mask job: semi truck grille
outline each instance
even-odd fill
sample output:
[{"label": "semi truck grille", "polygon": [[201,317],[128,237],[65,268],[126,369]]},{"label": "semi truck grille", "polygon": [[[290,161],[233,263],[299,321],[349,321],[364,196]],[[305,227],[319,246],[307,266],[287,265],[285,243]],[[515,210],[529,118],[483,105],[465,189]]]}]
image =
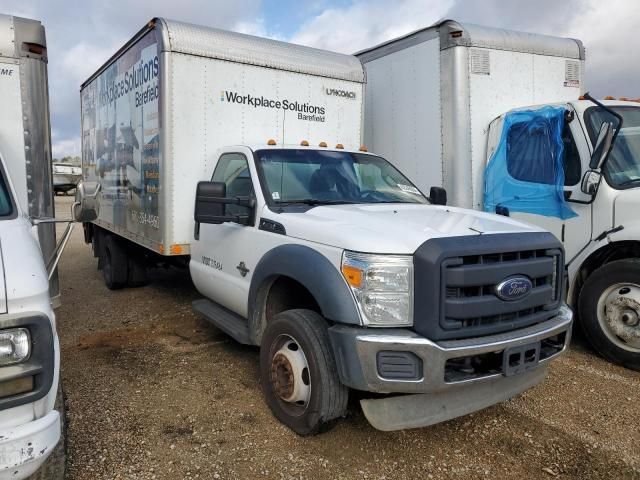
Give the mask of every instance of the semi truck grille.
[{"label": "semi truck grille", "polygon": [[[524,327],[547,320],[555,315],[560,305],[563,274],[563,252],[559,243],[551,234],[541,233],[523,234],[484,235],[473,237],[462,237],[427,242],[416,251],[414,262],[416,297],[414,323],[417,331],[434,340],[464,338],[487,335]],[[499,285],[513,278],[530,281],[530,288],[527,293],[515,298],[507,298],[499,292]],[[438,293],[427,295],[425,289],[436,288]],[[434,302],[429,309],[428,298]],[[517,248],[529,245],[533,248]],[[430,249],[425,248],[432,242]]]}]

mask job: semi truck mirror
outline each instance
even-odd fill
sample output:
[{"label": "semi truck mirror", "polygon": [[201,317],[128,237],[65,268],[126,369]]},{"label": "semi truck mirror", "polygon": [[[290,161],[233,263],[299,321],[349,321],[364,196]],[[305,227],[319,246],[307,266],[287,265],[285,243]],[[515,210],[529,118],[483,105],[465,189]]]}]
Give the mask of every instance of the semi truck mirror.
[{"label": "semi truck mirror", "polygon": [[429,196],[428,200],[435,205],[447,205],[447,193],[445,189],[440,187],[431,187]]},{"label": "semi truck mirror", "polygon": [[97,198],[101,188],[100,183],[94,182],[80,181],[76,188],[75,201],[72,206],[72,216],[76,222],[90,222],[96,220],[99,214],[99,202]]},{"label": "semi truck mirror", "polygon": [[604,121],[601,125],[600,129],[590,162],[590,168],[593,170],[602,168],[607,158],[613,142],[614,132],[613,123]]},{"label": "semi truck mirror", "polygon": [[601,178],[601,174],[593,170],[587,171],[583,177],[581,185],[581,191],[584,193],[592,196],[596,194],[600,183]]}]

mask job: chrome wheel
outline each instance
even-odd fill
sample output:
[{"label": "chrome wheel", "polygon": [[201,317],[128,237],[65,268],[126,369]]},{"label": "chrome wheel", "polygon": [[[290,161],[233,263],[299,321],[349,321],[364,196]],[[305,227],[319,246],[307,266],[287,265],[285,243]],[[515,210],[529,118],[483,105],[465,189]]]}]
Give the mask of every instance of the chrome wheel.
[{"label": "chrome wheel", "polygon": [[617,283],[604,290],[600,296],[597,306],[597,317],[603,331],[610,340],[618,347],[631,352],[640,352],[640,285],[633,283]]},{"label": "chrome wheel", "polygon": [[279,335],[271,346],[272,357],[271,355],[270,380],[274,391],[282,405],[290,415],[301,415],[306,411],[311,395],[311,382],[309,366],[305,354],[297,341],[289,335]]}]

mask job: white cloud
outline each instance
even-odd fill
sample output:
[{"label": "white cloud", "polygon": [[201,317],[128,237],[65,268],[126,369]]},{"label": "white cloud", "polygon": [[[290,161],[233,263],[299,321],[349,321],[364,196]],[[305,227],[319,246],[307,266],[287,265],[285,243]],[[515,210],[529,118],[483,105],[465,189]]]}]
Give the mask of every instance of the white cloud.
[{"label": "white cloud", "polygon": [[357,0],[347,7],[328,8],[310,20],[302,24],[296,34],[291,37],[290,42],[347,53],[352,53],[384,41],[432,24],[444,15],[453,4],[453,0],[401,0],[393,2],[378,0],[369,1]]},{"label": "white cloud", "polygon": [[75,137],[68,139],[56,140],[52,141],[52,157],[56,159],[60,159],[67,156],[79,156],[81,147],[79,137]]}]

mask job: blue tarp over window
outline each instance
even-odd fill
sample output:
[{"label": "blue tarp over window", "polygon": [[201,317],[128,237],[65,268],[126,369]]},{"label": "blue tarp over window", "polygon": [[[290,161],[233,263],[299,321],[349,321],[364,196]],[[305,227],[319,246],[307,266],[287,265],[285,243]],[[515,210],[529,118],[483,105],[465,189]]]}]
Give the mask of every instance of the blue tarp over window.
[{"label": "blue tarp over window", "polygon": [[562,137],[565,108],[548,106],[533,110],[513,111],[505,116],[501,139],[485,171],[484,206],[486,211],[495,212],[496,206],[506,207],[511,211],[530,213],[567,219],[576,216],[564,198],[563,142]]}]

